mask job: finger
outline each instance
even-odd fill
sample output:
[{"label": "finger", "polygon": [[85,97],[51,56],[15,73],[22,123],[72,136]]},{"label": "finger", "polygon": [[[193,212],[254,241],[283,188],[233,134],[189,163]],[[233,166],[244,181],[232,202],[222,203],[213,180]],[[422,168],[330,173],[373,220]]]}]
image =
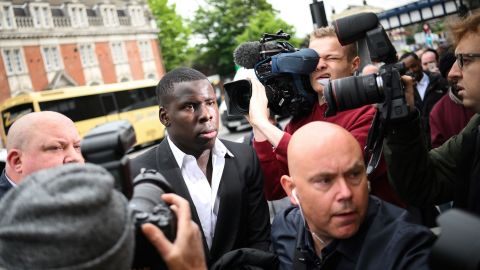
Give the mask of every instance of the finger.
[{"label": "finger", "polygon": [[168,203],[171,203],[171,208],[174,212],[177,218],[177,235],[182,234],[185,229],[186,231],[186,229],[188,225],[191,220],[191,216],[190,207],[188,201],[181,197],[175,194],[171,193],[169,194],[163,194],[162,197],[163,200]]},{"label": "finger", "polygon": [[146,238],[148,239],[161,255],[161,256],[165,258],[167,256],[173,245],[165,236],[161,230],[159,228],[152,224],[147,223],[142,225],[142,231]]}]

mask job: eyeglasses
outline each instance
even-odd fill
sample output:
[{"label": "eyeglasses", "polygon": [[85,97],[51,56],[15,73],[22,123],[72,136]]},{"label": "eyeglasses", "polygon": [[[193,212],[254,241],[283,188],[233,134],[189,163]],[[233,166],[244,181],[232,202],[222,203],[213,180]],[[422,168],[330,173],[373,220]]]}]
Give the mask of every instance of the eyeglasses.
[{"label": "eyeglasses", "polygon": [[463,69],[465,62],[466,61],[471,61],[474,59],[468,59],[471,58],[480,58],[480,53],[459,53],[461,54],[456,54],[455,57],[457,61],[457,63],[460,69]]}]

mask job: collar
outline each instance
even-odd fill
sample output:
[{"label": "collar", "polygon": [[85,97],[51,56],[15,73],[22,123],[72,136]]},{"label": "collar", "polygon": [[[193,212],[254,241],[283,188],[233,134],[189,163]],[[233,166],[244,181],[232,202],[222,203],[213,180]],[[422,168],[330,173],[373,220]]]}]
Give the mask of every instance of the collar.
[{"label": "collar", "polygon": [[12,186],[13,187],[17,187],[18,185],[10,179],[6,173],[6,170],[4,170],[4,174],[6,179]]},{"label": "collar", "polygon": [[[212,150],[212,155],[219,157],[235,157],[217,137],[214,146]],[[171,139],[167,136],[168,143],[171,149],[179,168],[182,168],[185,156],[189,155],[185,153],[176,146]]]},{"label": "collar", "polygon": [[[369,228],[374,219],[375,214],[379,206],[377,201],[369,197],[368,207],[365,219],[357,232],[353,237],[346,239],[335,239],[322,250],[322,258],[325,259],[331,254],[337,252],[347,259],[353,262],[357,262],[361,249],[361,247],[367,234]],[[304,257],[304,260],[309,260],[313,261],[317,258],[312,237],[310,232],[305,227],[300,217],[300,222],[298,223],[298,227],[303,229],[298,230],[296,248]]]},{"label": "collar", "polygon": [[417,83],[420,85],[428,85],[430,80],[428,75],[424,72],[423,73],[422,79]]}]

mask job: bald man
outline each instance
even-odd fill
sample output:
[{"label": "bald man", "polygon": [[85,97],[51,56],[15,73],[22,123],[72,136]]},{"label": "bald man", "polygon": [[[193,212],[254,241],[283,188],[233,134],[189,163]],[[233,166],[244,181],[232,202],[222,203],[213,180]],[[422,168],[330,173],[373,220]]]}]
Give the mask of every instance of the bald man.
[{"label": "bald man", "polygon": [[23,178],[38,170],[48,168],[67,163],[84,162],[80,149],[80,143],[81,139],[75,126],[71,119],[59,113],[50,111],[43,111],[26,114],[14,122],[7,135],[7,159],[5,169],[0,177],[0,199],[10,189],[20,183]]},{"label": "bald man", "polygon": [[287,150],[289,174],[281,177],[281,184],[294,206],[282,211],[274,220],[271,229],[273,248],[280,260],[281,269],[428,269],[428,261],[429,249],[434,240],[433,234],[425,227],[410,223],[408,214],[402,209],[369,195],[367,176],[362,151],[358,142],[349,132],[337,125],[325,122],[312,122],[302,127],[292,136]]}]

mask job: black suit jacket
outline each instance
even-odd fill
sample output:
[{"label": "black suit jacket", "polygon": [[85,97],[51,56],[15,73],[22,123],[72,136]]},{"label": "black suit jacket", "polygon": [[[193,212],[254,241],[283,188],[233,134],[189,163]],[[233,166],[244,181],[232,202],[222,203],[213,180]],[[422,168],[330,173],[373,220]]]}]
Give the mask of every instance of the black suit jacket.
[{"label": "black suit jacket", "polygon": [[[257,156],[253,149],[248,145],[221,140],[234,157],[227,156],[218,192],[220,203],[212,245],[210,250],[208,250],[204,235],[203,240],[208,265],[212,264],[224,254],[232,250],[246,247],[255,248],[267,251],[270,243],[270,227],[268,207],[263,192],[263,177]],[[142,168],[158,170],[171,185],[176,193],[189,201],[192,212],[192,218],[201,228],[201,224],[194,205],[180,170],[169,145],[168,140],[165,139],[157,146],[135,158],[131,162],[132,175],[136,176]]]},{"label": "black suit jacket", "polygon": [[7,191],[11,189],[13,187],[7,179],[5,174],[5,170],[4,169],[0,177],[0,199],[5,195]]}]

